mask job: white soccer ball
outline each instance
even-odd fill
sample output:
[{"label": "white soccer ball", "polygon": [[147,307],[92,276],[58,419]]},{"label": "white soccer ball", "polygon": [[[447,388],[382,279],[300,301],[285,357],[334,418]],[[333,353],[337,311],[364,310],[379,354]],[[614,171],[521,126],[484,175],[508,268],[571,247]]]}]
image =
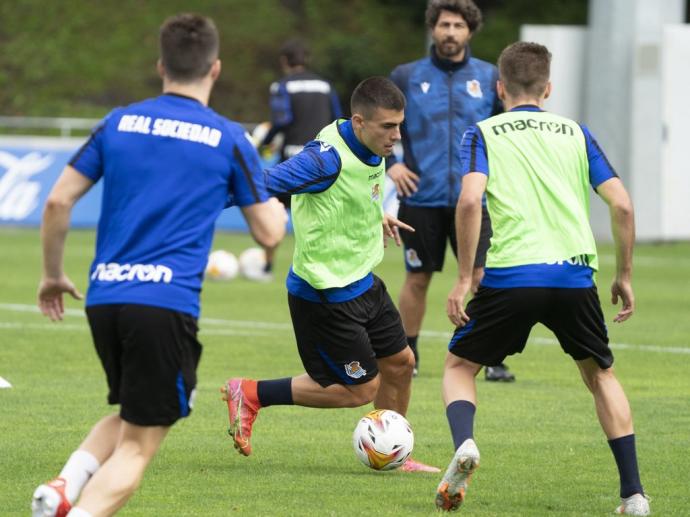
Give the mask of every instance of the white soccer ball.
[{"label": "white soccer ball", "polygon": [[209,256],[205,272],[206,274],[206,278],[217,281],[231,280],[237,276],[239,269],[239,264],[237,258],[230,252],[223,250],[214,250]]},{"label": "white soccer ball", "polygon": [[242,275],[248,279],[253,280],[264,280],[266,276],[265,268],[266,266],[266,256],[265,252],[262,248],[254,247],[244,250],[239,257],[239,268]]},{"label": "white soccer ball", "polygon": [[353,433],[353,446],[357,457],[364,465],[375,470],[390,470],[395,469],[403,465],[412,453],[414,442],[414,436],[410,424],[403,416],[392,410],[373,410],[360,419]]}]

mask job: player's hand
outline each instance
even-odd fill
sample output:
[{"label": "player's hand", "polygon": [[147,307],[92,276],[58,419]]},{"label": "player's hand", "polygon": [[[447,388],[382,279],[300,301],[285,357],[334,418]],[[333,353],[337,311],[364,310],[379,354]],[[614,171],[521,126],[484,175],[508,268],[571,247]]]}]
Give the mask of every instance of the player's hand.
[{"label": "player's hand", "polygon": [[611,303],[617,306],[619,297],[623,303],[621,309],[614,318],[614,322],[623,322],[630,318],[634,312],[635,306],[634,295],[630,281],[617,278],[613,281],[611,288]]},{"label": "player's hand", "polygon": [[464,309],[464,301],[471,289],[471,279],[466,280],[458,279],[458,280],[448,296],[447,303],[447,314],[451,322],[457,327],[463,327],[469,322],[469,318]]},{"label": "player's hand", "polygon": [[64,310],[63,294],[67,293],[77,300],[82,300],[83,296],[76,288],[69,278],[63,274],[60,278],[56,279],[44,277],[39,284],[38,295],[38,304],[42,313],[53,321],[63,320]]},{"label": "player's hand", "polygon": [[395,184],[398,195],[404,197],[408,197],[414,194],[418,189],[417,185],[419,181],[419,176],[406,167],[403,163],[396,163],[387,170],[387,174]]},{"label": "player's hand", "polygon": [[387,247],[388,242],[388,238],[393,238],[398,248],[401,244],[401,241],[399,233],[399,229],[414,232],[414,228],[400,221],[389,214],[384,213],[382,224],[383,226],[383,238],[384,248]]}]

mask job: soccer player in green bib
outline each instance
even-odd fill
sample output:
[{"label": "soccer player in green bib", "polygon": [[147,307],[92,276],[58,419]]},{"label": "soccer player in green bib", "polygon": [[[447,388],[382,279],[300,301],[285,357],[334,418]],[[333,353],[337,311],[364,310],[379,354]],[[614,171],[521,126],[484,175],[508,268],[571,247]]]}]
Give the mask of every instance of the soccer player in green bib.
[{"label": "soccer player in green bib", "polygon": [[[649,515],[649,505],[641,484],[637,464],[633,426],[628,400],[613,371],[606,327],[593,277],[598,267],[596,247],[589,223],[589,191],[590,185],[609,207],[616,250],[616,275],[611,288],[612,303],[622,300],[622,307],[613,320],[622,323],[634,313],[634,298],[631,283],[634,230],[633,208],[627,192],[588,129],[571,120],[544,111],[542,107],[551,90],[549,75],[551,53],[541,44],[518,42],[507,47],[500,56],[497,91],[507,111],[474,125],[463,136],[463,162],[462,191],[455,211],[458,234],[459,277],[447,300],[447,312],[456,329],[449,345],[443,380],[443,394],[456,452],[437,490],[436,505],[443,510],[455,510],[463,502],[469,479],[479,463],[479,452],[473,438],[473,422],[476,406],[475,377],[483,365],[500,364],[506,356],[523,351],[532,326],[540,322],[554,332],[563,350],[574,359],[584,381],[594,398],[597,414],[619,469],[621,503],[616,512],[631,515]],[[493,229],[484,278],[476,295],[464,308],[464,301],[470,290],[474,257],[480,230],[482,198],[485,193]]]},{"label": "soccer player in green bib", "polygon": [[[259,409],[274,405],[296,405],[320,408],[358,407],[373,401],[376,408],[394,410],[405,416],[409,404],[414,356],[408,345],[400,316],[383,282],[371,272],[382,259],[386,237],[392,237],[399,246],[398,228],[413,232],[411,227],[384,213],[382,204],[386,157],[400,139],[400,125],[404,120],[405,97],[391,80],[374,76],[361,82],[351,95],[351,120],[337,120],[326,127],[294,157],[266,171],[267,190],[274,195],[292,195],[292,216],[295,238],[293,263],[286,281],[289,306],[299,353],[306,373],[298,376],[271,380],[229,379],[221,389],[228,404],[231,434],[236,449],[245,456],[251,454],[250,436]],[[402,470],[440,472],[436,468],[408,459]]]}]

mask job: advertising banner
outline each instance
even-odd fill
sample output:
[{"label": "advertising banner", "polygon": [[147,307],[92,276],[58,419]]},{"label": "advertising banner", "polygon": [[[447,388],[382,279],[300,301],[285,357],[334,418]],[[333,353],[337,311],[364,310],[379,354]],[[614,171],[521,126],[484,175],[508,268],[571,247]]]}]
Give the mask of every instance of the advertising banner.
[{"label": "advertising banner", "polygon": [[[0,225],[11,226],[40,226],[45,201],[51,189],[65,166],[76,152],[85,142],[87,138],[25,137],[16,137],[2,136],[0,140]],[[71,221],[72,227],[96,227],[100,212],[102,187],[102,182],[98,182],[74,207]],[[216,224],[217,229],[233,231],[248,231],[240,210],[236,206],[223,211]],[[385,210],[393,215],[397,214],[397,201],[394,186],[387,177],[384,201]]]}]

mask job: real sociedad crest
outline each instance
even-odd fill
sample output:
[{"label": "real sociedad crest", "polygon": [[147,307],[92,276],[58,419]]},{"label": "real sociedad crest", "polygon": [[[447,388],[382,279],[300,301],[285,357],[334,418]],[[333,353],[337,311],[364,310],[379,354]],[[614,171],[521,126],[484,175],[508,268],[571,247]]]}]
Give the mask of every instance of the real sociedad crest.
[{"label": "real sociedad crest", "polygon": [[479,81],[475,79],[471,80],[467,80],[466,85],[467,91],[469,95],[475,98],[482,98],[483,95]]},{"label": "real sociedad crest", "polygon": [[347,375],[353,378],[358,379],[366,375],[366,370],[361,367],[359,361],[353,361],[348,364],[344,364],[345,370]]},{"label": "real sociedad crest", "polygon": [[380,185],[376,182],[372,187],[371,198],[371,202],[375,202],[379,201],[381,193],[380,190]]}]

